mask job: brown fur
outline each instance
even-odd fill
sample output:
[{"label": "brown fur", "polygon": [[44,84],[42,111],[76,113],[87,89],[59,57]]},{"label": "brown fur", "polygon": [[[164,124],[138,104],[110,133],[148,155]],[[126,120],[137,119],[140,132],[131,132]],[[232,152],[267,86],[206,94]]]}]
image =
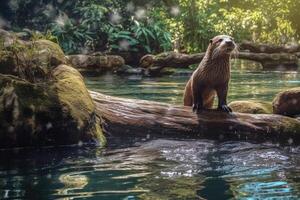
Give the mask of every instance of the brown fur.
[{"label": "brown fur", "polygon": [[[235,45],[231,38],[228,36],[220,35],[222,36],[217,36],[211,40],[204,57],[198,67],[194,72],[186,85],[184,95],[184,106],[193,106],[193,109],[207,109],[212,108],[215,96],[217,94],[219,101],[218,107],[227,106],[227,100],[228,85],[230,78],[230,58],[231,52],[235,49]],[[230,40],[233,42],[230,47],[229,45]]]}]

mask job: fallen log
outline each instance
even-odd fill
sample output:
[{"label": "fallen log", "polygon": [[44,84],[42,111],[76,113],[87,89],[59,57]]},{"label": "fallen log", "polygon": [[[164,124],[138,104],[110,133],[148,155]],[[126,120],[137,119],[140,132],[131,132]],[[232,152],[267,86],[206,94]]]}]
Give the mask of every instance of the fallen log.
[{"label": "fallen log", "polygon": [[253,61],[261,63],[264,69],[297,69],[298,67],[298,58],[296,54],[288,53],[270,53],[272,54],[265,53],[261,53],[243,52],[239,52],[238,54],[233,57],[235,57],[239,59],[244,59]]},{"label": "fallen log", "polygon": [[66,56],[71,64],[72,64],[72,66],[78,69],[91,70],[103,72],[101,71],[112,71],[124,65],[125,63],[124,59],[122,57],[114,55],[109,55],[101,54],[103,55],[98,54],[92,55],[82,55],[78,54],[80,55],[72,55]]},{"label": "fallen log", "polygon": [[[154,74],[158,72],[165,67],[180,68],[186,68],[193,64],[197,64],[201,62],[205,54],[206,53],[186,54],[179,53],[173,52],[166,52],[156,55],[145,55],[140,61],[140,66],[147,69],[150,74]],[[251,60],[256,62],[260,62],[265,69],[283,68],[285,69],[298,68],[298,57],[296,54],[282,53],[276,53],[272,54],[262,53],[240,52],[233,55],[232,58]]]},{"label": "fallen log", "polygon": [[200,63],[203,58],[205,54],[206,53],[187,54],[172,52],[166,52],[156,55],[152,55],[148,54],[141,58],[140,62],[140,66],[144,68],[148,68],[153,66],[162,67],[184,68],[191,66],[189,65]]},{"label": "fallen log", "polygon": [[240,50],[247,50],[254,53],[293,53],[300,52],[300,45],[298,44],[280,45],[261,44],[260,44],[247,41],[240,43],[239,46]]},{"label": "fallen log", "polygon": [[95,92],[90,93],[97,107],[96,111],[98,116],[102,118],[102,125],[104,130],[108,135],[128,137],[131,135],[133,136],[150,137],[195,138],[223,140],[246,140],[256,142],[263,142],[270,141],[283,144],[300,144],[300,121],[295,119],[279,115],[267,114],[247,114],[235,113],[229,114],[217,111],[206,111],[199,114],[193,113],[190,107],[178,106],[168,104],[142,100],[127,99],[108,96]]}]

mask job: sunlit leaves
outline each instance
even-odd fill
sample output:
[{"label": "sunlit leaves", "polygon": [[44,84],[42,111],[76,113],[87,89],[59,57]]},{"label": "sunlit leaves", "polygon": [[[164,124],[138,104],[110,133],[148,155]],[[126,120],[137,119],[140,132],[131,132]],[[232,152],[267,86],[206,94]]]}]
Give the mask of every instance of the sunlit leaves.
[{"label": "sunlit leaves", "polygon": [[[299,40],[300,25],[299,20],[295,20],[297,15],[296,7],[300,8],[300,2],[297,0],[289,0],[285,1],[279,0],[216,0],[212,1],[200,0],[177,0],[181,13],[176,19],[184,23],[181,30],[183,40],[185,47],[188,51],[204,51],[207,45],[207,41],[213,36],[217,34],[229,34],[234,36],[238,41],[245,40],[251,40],[257,42],[265,42],[279,44],[291,42],[298,38]],[[300,16],[298,13],[298,19]]]}]

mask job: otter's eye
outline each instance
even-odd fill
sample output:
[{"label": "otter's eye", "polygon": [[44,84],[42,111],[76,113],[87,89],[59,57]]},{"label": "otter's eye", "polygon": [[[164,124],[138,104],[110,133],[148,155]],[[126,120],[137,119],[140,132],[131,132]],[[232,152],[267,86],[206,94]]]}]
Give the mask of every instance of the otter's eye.
[{"label": "otter's eye", "polygon": [[223,41],[223,39],[219,39],[218,41],[219,43]]}]

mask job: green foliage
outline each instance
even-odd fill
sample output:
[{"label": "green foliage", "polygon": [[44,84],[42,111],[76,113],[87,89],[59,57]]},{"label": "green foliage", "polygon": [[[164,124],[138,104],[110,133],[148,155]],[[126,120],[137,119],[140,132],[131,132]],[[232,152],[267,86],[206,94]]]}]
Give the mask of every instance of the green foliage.
[{"label": "green foliage", "polygon": [[[150,53],[157,53],[170,50],[174,48],[191,52],[205,51],[209,40],[217,34],[230,34],[238,41],[247,40],[277,44],[285,44],[291,42],[297,42],[300,38],[300,25],[299,20],[300,0],[216,0],[212,1],[202,0],[166,0],[162,1],[156,0],[83,0],[65,1],[51,0],[47,1],[41,0],[18,0],[18,5],[12,12],[11,20],[13,28],[19,30],[25,27],[39,30],[43,32],[50,30],[54,41],[55,37],[66,53],[79,53],[87,49],[91,51],[104,51],[108,50],[119,51],[129,50],[135,52]],[[142,10],[146,13],[144,17],[138,17],[137,13]],[[59,18],[64,15],[63,23]]]},{"label": "green foliage", "polygon": [[59,42],[57,37],[53,35],[51,31],[49,29],[48,32],[47,30],[45,34],[44,34],[40,32],[32,32],[31,40],[33,41],[42,40],[42,39],[44,40],[48,40],[58,44]]},{"label": "green foliage", "polygon": [[218,0],[214,1],[194,0],[178,0],[177,2],[180,7],[181,14],[176,20],[183,22],[182,32],[181,36],[186,49],[189,51],[204,51],[210,38],[218,34],[228,34],[233,36],[237,41],[248,40],[256,42],[279,44],[284,44],[290,42],[295,42],[295,38],[299,40],[300,29],[296,30],[300,23],[292,20],[296,15],[290,12],[296,7],[300,8],[300,2],[296,0],[289,0],[285,1],[277,0]]},{"label": "green foliage", "polygon": [[60,45],[64,50],[67,54],[74,53],[80,51],[85,45],[88,41],[92,41],[93,39],[93,33],[88,30],[88,27],[82,24],[75,25],[75,24],[72,20],[67,18],[58,23],[53,23],[51,29],[52,33],[57,39]]},{"label": "green foliage", "polygon": [[132,27],[132,32],[133,30],[135,36],[139,41],[142,46],[147,52],[148,53],[155,52],[166,51],[171,49],[171,35],[166,29],[165,30],[163,25],[160,21],[156,22],[152,20],[148,22],[144,23],[143,22],[141,23],[136,20],[133,20],[134,24]]},{"label": "green foliage", "polygon": [[129,50],[130,51],[137,52],[138,50],[139,41],[134,37],[132,32],[128,31],[122,30],[122,27],[118,26],[114,26],[116,27],[111,27],[108,32],[108,39],[109,45],[112,51],[125,51]]},{"label": "green foliage", "polygon": [[170,50],[172,45],[171,40],[171,34],[163,28],[161,22],[152,22],[152,23],[144,21],[140,22],[136,20],[132,20],[132,23],[127,30],[120,26],[113,26],[109,29],[108,34],[108,39],[109,45],[112,51],[130,51],[137,52],[139,51],[147,53],[152,53]]}]

